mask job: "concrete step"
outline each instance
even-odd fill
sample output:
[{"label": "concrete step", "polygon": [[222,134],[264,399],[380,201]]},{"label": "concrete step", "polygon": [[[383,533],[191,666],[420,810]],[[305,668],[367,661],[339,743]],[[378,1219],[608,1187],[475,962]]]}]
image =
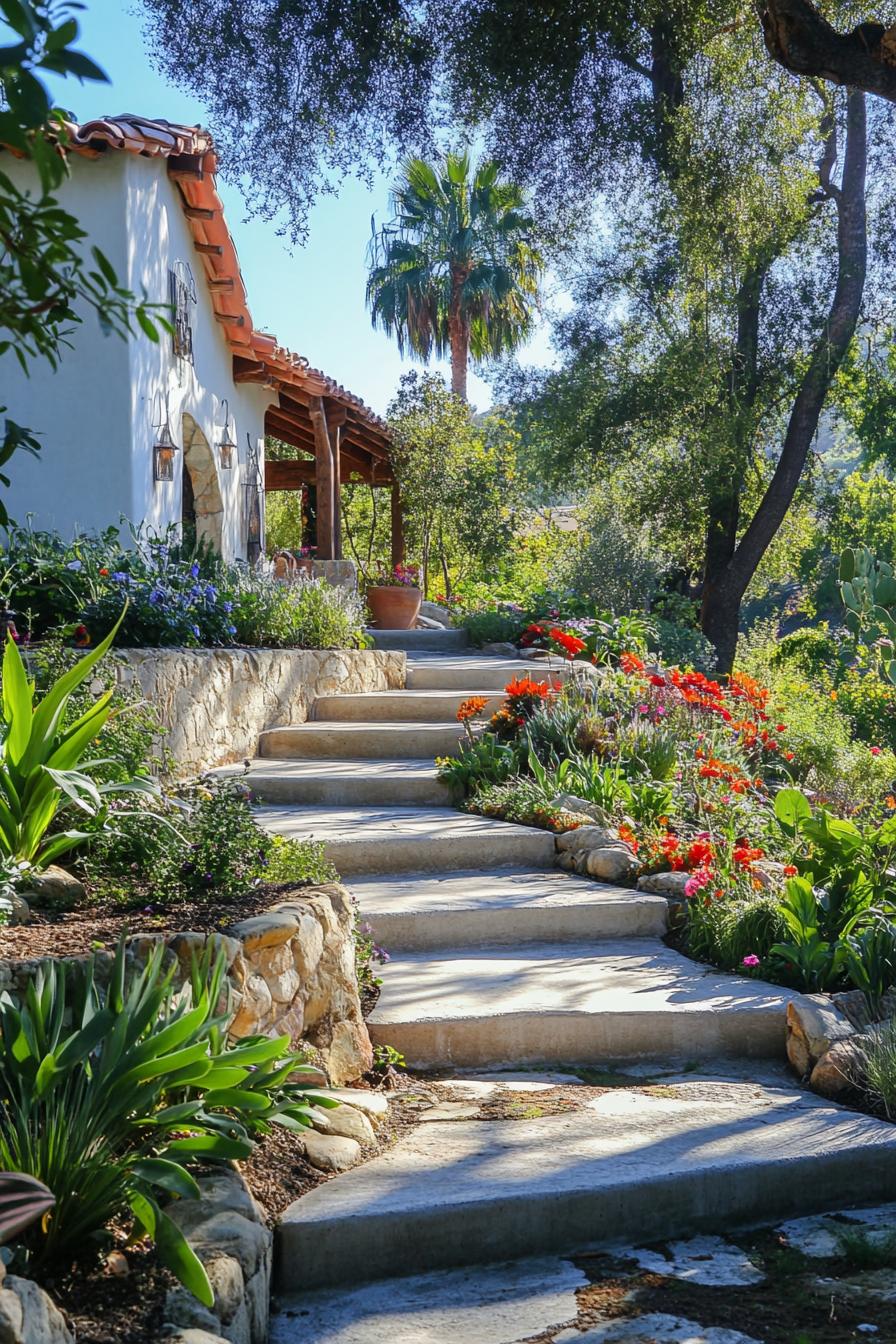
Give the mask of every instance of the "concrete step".
[{"label": "concrete step", "polygon": [[371,627],[364,632],[373,639],[374,647],[387,650],[450,652],[468,647],[468,639],[466,631],[461,629],[451,629],[433,630],[429,629],[395,630],[380,629]]},{"label": "concrete step", "polygon": [[450,800],[448,787],[439,779],[435,763],[426,760],[320,759],[286,758],[254,761],[246,780],[259,802],[283,804],[352,806],[366,804],[377,806],[400,805],[421,807],[446,805]]},{"label": "concrete step", "polygon": [[627,1241],[658,1242],[700,1231],[718,1233],[734,1226],[892,1198],[896,1195],[896,1132],[890,1124],[839,1107],[791,1086],[745,1081],[683,1080],[667,1088],[612,1088],[570,1113],[529,1119],[448,1121],[419,1124],[383,1154],[309,1192],[287,1208],[280,1223],[277,1277],[280,1291],[297,1291],[464,1265],[564,1252]]},{"label": "concrete step", "polygon": [[552,833],[466,814],[447,807],[422,809],[402,807],[370,808],[259,807],[255,818],[269,830],[294,838],[312,838],[323,842],[326,855],[343,876],[441,870],[460,867],[497,867],[509,865],[549,868],[553,865],[555,849]]},{"label": "concrete step", "polygon": [[269,729],[259,736],[259,756],[263,758],[284,758],[373,759],[402,758],[427,760],[431,764],[440,755],[450,756],[456,753],[463,731],[459,723],[375,722],[324,723],[313,721],[291,726]]},{"label": "concrete step", "polygon": [[515,1065],[621,1062],[670,1056],[784,1058],[786,1004],[795,995],[755,980],[715,972],[647,938],[571,945],[546,944],[514,948],[499,947],[399,954],[382,970],[382,994],[367,1024],[373,1041],[399,1049],[411,1067],[422,1069],[509,1064]]},{"label": "concrete step", "polygon": [[504,869],[451,871],[444,874],[404,873],[354,879],[350,885],[365,920],[372,926],[377,941],[393,953],[398,952],[538,942],[591,942],[606,938],[662,937],[668,926],[668,904],[664,898],[604,885],[555,870]]},{"label": "concrete step", "polygon": [[458,709],[468,695],[479,695],[489,698],[483,713],[488,714],[495,712],[504,701],[504,694],[479,688],[468,692],[453,690],[411,690],[318,696],[313,705],[313,719],[317,722],[400,722],[455,723]]},{"label": "concrete step", "polygon": [[469,695],[482,688],[502,692],[509,681],[517,677],[531,676],[536,680],[563,678],[569,675],[569,664],[555,660],[545,661],[539,660],[531,661],[472,655],[438,657],[409,653],[407,661],[406,686],[413,690],[457,690]]}]

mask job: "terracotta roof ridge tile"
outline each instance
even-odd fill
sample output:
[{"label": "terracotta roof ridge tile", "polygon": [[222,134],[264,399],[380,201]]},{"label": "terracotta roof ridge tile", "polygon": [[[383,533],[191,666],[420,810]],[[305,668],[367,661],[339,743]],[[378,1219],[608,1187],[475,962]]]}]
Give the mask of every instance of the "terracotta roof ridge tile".
[{"label": "terracotta roof ridge tile", "polygon": [[235,247],[215,184],[216,150],[213,135],[200,125],[190,126],[124,112],[79,123],[65,122],[69,151],[93,159],[110,150],[121,150],[145,157],[200,161],[184,170],[169,161],[169,173],[174,173],[189,229],[200,256],[213,307],[223,334],[235,355],[260,360],[274,385],[301,386],[313,395],[325,395],[351,408],[355,416],[389,443],[387,424],[361,400],[323,372],[311,366],[309,359],[278,344],[275,336],[254,328]]}]

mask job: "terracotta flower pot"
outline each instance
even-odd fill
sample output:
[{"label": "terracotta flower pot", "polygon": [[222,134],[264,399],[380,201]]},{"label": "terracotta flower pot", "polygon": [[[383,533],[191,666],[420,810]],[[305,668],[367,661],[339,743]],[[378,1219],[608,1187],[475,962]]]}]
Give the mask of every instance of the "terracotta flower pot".
[{"label": "terracotta flower pot", "polygon": [[419,588],[407,586],[374,585],[367,588],[366,596],[373,626],[382,629],[414,629],[421,608],[422,592]]}]

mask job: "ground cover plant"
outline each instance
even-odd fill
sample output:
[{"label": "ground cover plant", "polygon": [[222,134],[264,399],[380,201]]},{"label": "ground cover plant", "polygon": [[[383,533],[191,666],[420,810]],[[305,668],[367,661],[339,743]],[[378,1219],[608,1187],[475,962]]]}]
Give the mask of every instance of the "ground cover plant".
[{"label": "ground cover plant", "polygon": [[184,548],[172,530],[161,536],[131,528],[130,545],[123,546],[119,527],[96,534],[81,534],[68,542],[58,534],[12,524],[9,529],[0,564],[0,598],[13,616],[16,633],[23,641],[43,640],[52,632],[63,632],[74,644],[87,647],[118,622],[116,643],[121,646],[249,646],[313,648],[356,647],[363,644],[364,609],[356,595],[314,579],[286,586],[265,571],[242,564],[226,565],[205,547]]},{"label": "ground cover plant", "polygon": [[483,723],[484,702],[473,697],[458,712],[467,734],[457,756],[439,764],[461,807],[495,817],[561,831],[592,823],[611,829],[637,860],[634,878],[673,873],[684,910],[677,936],[693,956],[720,966],[812,992],[857,987],[875,1017],[885,994],[896,982],[896,887],[892,875],[896,828],[896,801],[891,780],[877,775],[883,751],[863,746],[869,776],[859,809],[825,790],[826,773],[799,755],[772,691],[743,671],[722,680],[658,661],[646,652],[646,638],[621,651],[604,639],[592,653],[587,640],[546,629],[531,633],[544,649],[562,651],[572,667],[565,680],[551,674],[551,663],[507,684],[505,702]]},{"label": "ground cover plant", "polygon": [[111,1243],[110,1222],[121,1217],[132,1223],[134,1240],[150,1237],[161,1261],[206,1306],[215,1300],[204,1268],[165,1208],[172,1198],[196,1198],[200,1193],[190,1166],[247,1157],[272,1124],[300,1130],[311,1123],[312,1106],[334,1104],[313,1094],[304,1079],[301,1058],[288,1050],[288,1038],[251,1037],[228,1046],[221,1012],[225,962],[208,951],[194,961],[185,993],[175,984],[175,966],[164,967],[164,945],[157,944],[142,967],[128,964],[123,939],[103,976],[97,960],[43,963],[20,1004],[3,995],[0,1015],[0,1165],[41,1180],[56,1200],[40,1221],[16,1236],[12,1264],[38,1277],[58,1273],[76,1261],[87,1268]]}]

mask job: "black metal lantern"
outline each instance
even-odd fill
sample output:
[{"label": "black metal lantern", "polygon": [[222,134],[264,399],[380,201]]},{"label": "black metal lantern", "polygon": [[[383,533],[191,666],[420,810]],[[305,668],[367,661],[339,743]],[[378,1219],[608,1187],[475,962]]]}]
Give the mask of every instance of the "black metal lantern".
[{"label": "black metal lantern", "polygon": [[154,437],[153,450],[153,470],[154,480],[158,482],[170,482],[174,480],[174,461],[179,449],[173,438],[170,428],[167,395],[163,415],[161,393],[158,393],[158,417],[153,420]]},{"label": "black metal lantern", "polygon": [[223,401],[223,410],[224,426],[218,445],[221,467],[225,470],[232,470],[237,445],[230,431],[230,417],[228,400],[226,397]]},{"label": "black metal lantern", "polygon": [[245,495],[246,556],[250,564],[254,564],[260,559],[263,548],[263,525],[261,499],[262,491],[262,481],[257,446],[253,444],[251,435],[247,433],[248,451],[243,484]]}]

